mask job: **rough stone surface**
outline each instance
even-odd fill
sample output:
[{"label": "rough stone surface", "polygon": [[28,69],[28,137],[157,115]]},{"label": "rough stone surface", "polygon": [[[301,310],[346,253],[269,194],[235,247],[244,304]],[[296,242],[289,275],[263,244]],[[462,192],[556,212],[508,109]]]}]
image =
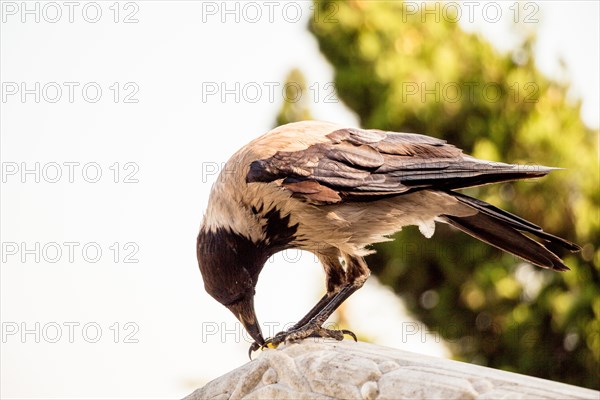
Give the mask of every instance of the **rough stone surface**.
[{"label": "rough stone surface", "polygon": [[335,342],[306,340],[301,343],[282,346],[275,350],[270,349],[262,351],[258,358],[216,379],[189,395],[183,400],[260,399],[352,399],[378,400],[408,398],[416,399],[600,399],[600,392],[541,379],[450,360],[435,358],[365,343],[355,343],[351,341]]}]

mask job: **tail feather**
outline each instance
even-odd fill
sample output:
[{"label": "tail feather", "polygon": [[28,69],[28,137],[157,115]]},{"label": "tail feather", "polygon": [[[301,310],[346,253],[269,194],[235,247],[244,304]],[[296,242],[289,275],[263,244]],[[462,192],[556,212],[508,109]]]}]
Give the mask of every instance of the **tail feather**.
[{"label": "tail feather", "polygon": [[561,271],[570,270],[559,257],[540,243],[521,233],[527,232],[549,243],[559,245],[571,251],[579,251],[580,247],[573,243],[545,232],[538,226],[515,215],[507,212],[482,201],[457,193],[449,192],[461,202],[477,210],[476,214],[465,217],[446,215],[442,216],[445,222],[487,243],[524,259],[541,267]]},{"label": "tail feather", "polygon": [[518,230],[528,232],[548,242],[562,247],[572,252],[576,252],[581,250],[581,247],[571,242],[559,237],[543,231],[541,227],[530,222],[518,216],[496,207],[481,200],[457,193],[451,192],[453,196],[463,203],[468,205],[485,214],[507,223]]}]

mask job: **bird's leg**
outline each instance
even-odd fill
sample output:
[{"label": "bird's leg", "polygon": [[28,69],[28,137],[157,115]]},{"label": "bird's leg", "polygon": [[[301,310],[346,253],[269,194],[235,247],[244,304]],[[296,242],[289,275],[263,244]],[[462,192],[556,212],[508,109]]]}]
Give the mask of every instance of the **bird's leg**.
[{"label": "bird's leg", "polygon": [[334,330],[321,327],[334,311],[352,294],[362,286],[370,274],[368,267],[362,257],[354,257],[346,256],[347,267],[345,276],[346,278],[346,283],[332,295],[327,294],[317,304],[301,321],[288,331],[279,333],[272,338],[267,340],[267,345],[271,345],[276,346],[285,341],[295,341],[310,337],[327,337],[342,340],[344,334],[350,334],[356,341],[356,337],[352,332],[345,330]]},{"label": "bird's leg", "polygon": [[305,316],[290,328],[290,330],[295,330],[309,322],[313,318],[325,307],[338,292],[339,291],[333,292],[328,291],[315,305]]},{"label": "bird's leg", "polygon": [[327,278],[326,293],[309,312],[290,329],[290,331],[295,330],[305,325],[317,315],[342,289],[346,283],[346,273],[340,266],[339,259],[337,255],[330,256],[320,255],[319,257],[324,267]]}]

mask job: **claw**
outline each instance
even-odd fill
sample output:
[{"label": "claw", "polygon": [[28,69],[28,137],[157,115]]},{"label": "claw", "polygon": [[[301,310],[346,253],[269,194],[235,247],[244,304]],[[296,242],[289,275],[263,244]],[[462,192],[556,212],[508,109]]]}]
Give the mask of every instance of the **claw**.
[{"label": "claw", "polygon": [[[249,349],[248,354],[248,355],[251,361],[252,359],[252,353],[260,349],[260,350],[269,349],[275,349],[284,341],[280,340],[276,341],[277,337],[276,335],[276,337],[267,339],[263,345],[260,345],[256,342],[252,343],[252,344]],[[282,333],[278,334],[279,335]]]},{"label": "claw", "polygon": [[356,343],[357,341],[357,337],[352,331],[343,329],[341,331],[343,334],[351,336]]},{"label": "claw", "polygon": [[252,353],[256,351],[262,347],[255,342],[250,346],[248,353],[249,358],[252,362]]}]

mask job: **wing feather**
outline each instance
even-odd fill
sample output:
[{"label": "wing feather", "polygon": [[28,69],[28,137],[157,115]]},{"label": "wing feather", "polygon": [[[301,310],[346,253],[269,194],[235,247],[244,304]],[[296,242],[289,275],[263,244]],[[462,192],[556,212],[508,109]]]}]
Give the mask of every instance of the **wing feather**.
[{"label": "wing feather", "polygon": [[[463,154],[461,150],[439,139],[419,134],[387,132],[378,130],[349,129],[337,129],[326,135],[329,141],[318,143],[301,150],[292,152],[280,151],[269,158],[253,161],[246,178],[247,182],[270,182],[282,179],[290,179],[293,184],[283,185],[309,202],[318,195],[307,196],[304,185],[297,185],[302,181],[314,182],[335,192],[338,196],[325,195],[314,203],[352,201],[364,201],[365,197],[375,199],[422,189],[449,190],[503,181],[536,177],[546,175],[553,168],[514,165],[480,160]],[[311,182],[307,187],[313,187]]]}]

